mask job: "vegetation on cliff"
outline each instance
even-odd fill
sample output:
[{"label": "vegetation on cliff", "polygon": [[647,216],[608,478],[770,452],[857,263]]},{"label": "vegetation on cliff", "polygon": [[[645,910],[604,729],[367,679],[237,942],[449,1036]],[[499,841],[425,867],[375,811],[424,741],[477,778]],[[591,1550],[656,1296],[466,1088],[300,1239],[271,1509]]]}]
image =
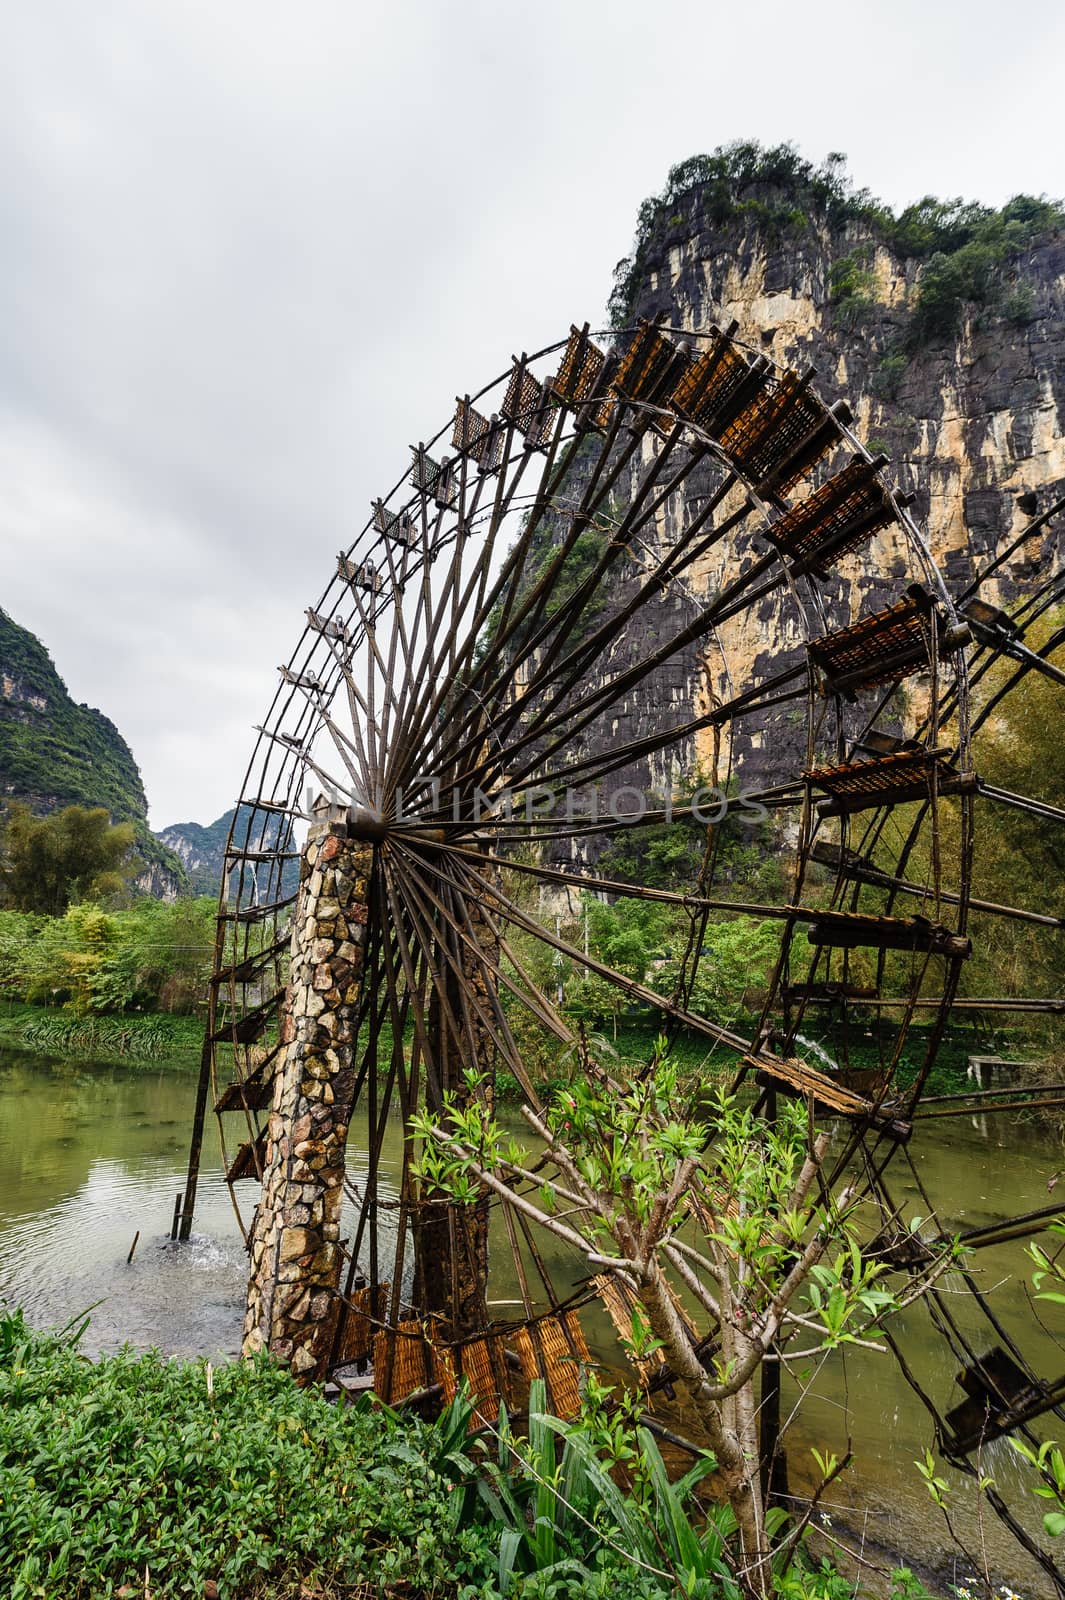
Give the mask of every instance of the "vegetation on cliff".
[{"label": "vegetation on cliff", "polygon": [[[187,877],[191,894],[217,896],[226,866],[225,854],[231,827],[239,843],[247,836],[250,848],[267,850],[279,847],[283,834],[282,819],[269,816],[247,805],[231,808],[212,823],[204,825],[193,822],[173,824],[161,830],[157,836],[161,843],[180,860]],[[298,883],[298,861],[289,859],[283,863],[280,890],[282,896],[294,893]]]},{"label": "vegetation on cliff", "polygon": [[150,833],[147,824],[147,802],[139,771],[129,747],[112,722],[100,711],[73,701],[44,644],[0,609],[0,799],[22,801],[37,814],[72,806],[103,808],[113,823],[131,822],[143,867],[161,874],[175,887],[184,883],[184,872],[175,857]]},{"label": "vegetation on cliff", "polygon": [[[803,158],[790,142],[768,148],[750,140],[719,147],[710,155],[694,155],[671,169],[662,192],[641,204],[632,252],[617,264],[609,309],[614,328],[630,325],[637,299],[651,266],[666,245],[701,228],[754,227],[772,242],[816,228],[828,229],[839,246],[830,292],[847,317],[875,304],[875,283],[867,269],[870,247],[883,243],[900,261],[914,263],[916,286],[907,308],[906,345],[911,349],[954,334],[968,306],[1024,320],[1030,309],[1029,298],[1012,280],[1011,265],[1021,253],[1065,226],[1065,210],[1059,202],[1020,193],[998,209],[959,199],[941,200],[929,195],[898,212],[850,182],[844,156],[834,151],[819,166]],[[865,234],[867,243],[852,247],[854,233]]]},{"label": "vegetation on cliff", "polygon": [[236,810],[234,806],[211,824],[203,825],[194,822],[178,823],[161,830],[158,836],[164,845],[180,859],[185,869],[192,894],[217,896],[225,864],[225,851]]},{"label": "vegetation on cliff", "polygon": [[42,642],[0,610],[0,669],[6,682],[0,705],[0,786],[8,793],[37,803],[35,810],[58,805],[91,803],[105,808],[114,820],[144,820],[147,804],[141,778],[130,749],[109,719],[96,709],[74,703]]}]

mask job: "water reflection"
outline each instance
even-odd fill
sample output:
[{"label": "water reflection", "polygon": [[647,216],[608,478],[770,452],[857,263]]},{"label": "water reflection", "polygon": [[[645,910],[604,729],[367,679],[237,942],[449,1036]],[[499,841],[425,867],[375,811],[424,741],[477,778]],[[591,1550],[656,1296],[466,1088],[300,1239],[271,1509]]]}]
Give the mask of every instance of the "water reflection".
[{"label": "water reflection", "polygon": [[[176,1194],[182,1187],[196,1081],[190,1072],[65,1062],[0,1050],[0,1298],[21,1305],[35,1325],[61,1324],[95,1306],[84,1347],[93,1352],[115,1350],[125,1342],[181,1354],[233,1355],[238,1348],[247,1266],[241,1235],[223,1179],[215,1123],[209,1118],[191,1250],[169,1248],[168,1233]],[[382,1149],[377,1238],[382,1268],[394,1258],[401,1148],[398,1128],[390,1127]],[[493,1309],[500,1317],[520,1316],[520,1292],[500,1218],[496,1217],[493,1255],[499,1266]],[[547,1240],[542,1251],[551,1278],[563,1292],[585,1272],[580,1258]],[[365,1116],[352,1117],[348,1172],[356,1189],[363,1188],[368,1171],[359,1154],[368,1144]],[[593,1338],[609,1339],[606,1314],[592,1315],[588,1329]],[[252,1183],[237,1186],[247,1223],[257,1190]],[[349,1207],[342,1226],[348,1238],[354,1234],[354,1209]],[[138,1229],[141,1235],[131,1265],[125,1259]],[[543,1288],[532,1282],[533,1298],[546,1305]],[[369,1244],[365,1244],[359,1266],[369,1271]]]}]

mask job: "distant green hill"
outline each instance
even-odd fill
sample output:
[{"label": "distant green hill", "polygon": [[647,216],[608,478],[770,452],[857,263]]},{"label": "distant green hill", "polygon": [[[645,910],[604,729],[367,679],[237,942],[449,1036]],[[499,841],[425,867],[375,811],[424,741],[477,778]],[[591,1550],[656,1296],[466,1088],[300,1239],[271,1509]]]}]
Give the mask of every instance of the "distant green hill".
[{"label": "distant green hill", "polygon": [[141,777],[131,751],[113,723],[101,711],[74,702],[43,644],[0,608],[0,798],[20,800],[40,815],[70,804],[105,807],[113,821],[130,821],[135,825],[138,852],[146,867],[137,884],[148,892],[168,898],[188,888],[182,863],[147,828],[147,802]]},{"label": "distant green hill", "polygon": [[[207,826],[192,822],[171,825],[159,831],[157,838],[180,859],[187,874],[192,893],[218,895],[225,864],[225,850],[230,830],[237,812],[235,806]],[[252,822],[252,848],[267,849],[276,846],[281,830],[281,820],[244,811],[243,820]],[[282,872],[280,892],[285,894],[293,893],[298,885],[299,877],[298,861],[285,862]]]},{"label": "distant green hill", "polygon": [[192,893],[217,895],[223,872],[225,849],[236,808],[234,807],[207,826],[194,822],[175,824],[160,830],[157,838],[179,858],[186,872]]}]

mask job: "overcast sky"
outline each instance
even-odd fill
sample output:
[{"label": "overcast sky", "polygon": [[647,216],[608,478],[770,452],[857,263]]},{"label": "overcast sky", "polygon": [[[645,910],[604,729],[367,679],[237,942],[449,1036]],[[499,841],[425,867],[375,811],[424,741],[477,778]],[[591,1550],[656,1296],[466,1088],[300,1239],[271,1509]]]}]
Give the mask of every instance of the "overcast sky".
[{"label": "overcast sky", "polygon": [[854,179],[897,206],[930,192],[1000,203],[1015,191],[1065,193],[1060,75],[1065,52],[1065,10],[1057,0],[899,0],[875,6],[656,0],[347,4],[222,0],[41,0],[5,7],[0,87],[0,604],[47,643],[74,697],[106,710],[130,742],[147,784],[152,824],[213,819],[235,800],[253,735],[303,621],[369,506],[405,469],[407,444],[439,427],[458,392],[474,391],[519,351],[562,337],[572,320],[602,321],[614,262],[628,250],[638,206],[678,160],[736,138],[793,139],[810,159],[845,150]]}]

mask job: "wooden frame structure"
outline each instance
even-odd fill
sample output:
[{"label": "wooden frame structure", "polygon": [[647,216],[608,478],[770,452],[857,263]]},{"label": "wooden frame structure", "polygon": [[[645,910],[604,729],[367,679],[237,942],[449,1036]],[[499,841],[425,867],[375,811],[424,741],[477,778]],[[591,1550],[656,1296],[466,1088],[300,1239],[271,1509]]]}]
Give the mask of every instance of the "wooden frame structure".
[{"label": "wooden frame structure", "polygon": [[[515,1327],[490,1320],[485,1239],[418,1183],[406,1139],[398,1173],[382,1173],[386,1132],[462,1089],[471,1064],[489,1096],[496,1069],[506,1068],[536,1104],[512,1020],[520,1012],[568,1046],[572,1026],[522,964],[515,930],[680,1027],[736,1054],[737,1078],[769,1105],[777,1093],[799,1094],[842,1127],[836,1171],[865,1162],[874,1202],[894,1217],[882,1176],[890,1159],[904,1159],[939,1044],[953,1009],[1062,1012],[1064,999],[960,994],[975,915],[1061,926],[1055,917],[974,897],[973,845],[979,804],[1015,804],[1059,826],[1054,808],[986,788],[972,766],[971,685],[1006,658],[1014,686],[1033,670],[1065,684],[1053,656],[1064,637],[1031,651],[1024,635],[1065,593],[1058,574],[1009,615],[970,592],[952,598],[909,511],[839,405],[825,405],[808,374],[780,370],[717,327],[684,339],[644,322],[604,349],[585,325],[458,402],[452,421],[412,452],[411,466],[344,553],[286,666],[254,749],[232,827],[219,906],[215,970],[186,1187],[174,1231],[189,1237],[208,1105],[244,1134],[226,1169],[231,1188],[273,1172],[287,1127],[279,1087],[292,1065],[293,989],[289,963],[310,914],[293,878],[312,796],[325,795],[346,841],[367,854],[361,888],[332,914],[359,920],[359,978],[337,1064],[368,1124],[349,1237],[338,1239],[327,1328],[300,1369],[319,1376],[372,1360],[385,1397],[444,1390],[470,1365],[487,1400],[507,1395],[510,1372],[544,1376],[569,1407],[574,1397],[558,1366],[561,1339],[578,1363],[586,1355],[572,1299],[557,1292],[531,1231],[506,1220],[523,1315]],[[601,806],[608,781],[629,791],[714,743],[716,784],[730,786],[732,730],[783,705],[802,728],[782,744],[779,771],[745,800],[790,818],[793,891],[782,905],[743,905],[715,891],[714,851],[684,894],[602,880],[583,853],[669,811]],[[679,984],[667,997],[600,962],[518,888],[531,879],[542,896],[592,891],[676,904],[692,928]],[[689,1005],[707,919],[716,911],[742,911],[778,922],[780,949],[760,1024],[749,1038]],[[796,1039],[817,1008],[882,1019],[882,1069],[863,1092],[805,1060]],[[833,628],[830,600],[888,548],[900,577],[890,604]],[[771,673],[750,681],[729,666],[729,644],[769,601],[785,620]],[[715,690],[696,711],[654,688],[708,653],[720,662]],[[1037,1393],[1061,1416],[1059,1390],[1034,1378],[1015,1349],[1027,1425]],[[923,1039],[916,1081],[901,1087],[896,1067],[919,1021]],[[928,713],[904,728],[894,696],[905,682]],[[955,816],[949,859],[941,860],[943,807]],[[940,1114],[960,1115],[990,1101],[978,1091]],[[915,861],[940,863],[929,882],[910,874]],[[249,1237],[263,1238],[262,1202]]]}]

